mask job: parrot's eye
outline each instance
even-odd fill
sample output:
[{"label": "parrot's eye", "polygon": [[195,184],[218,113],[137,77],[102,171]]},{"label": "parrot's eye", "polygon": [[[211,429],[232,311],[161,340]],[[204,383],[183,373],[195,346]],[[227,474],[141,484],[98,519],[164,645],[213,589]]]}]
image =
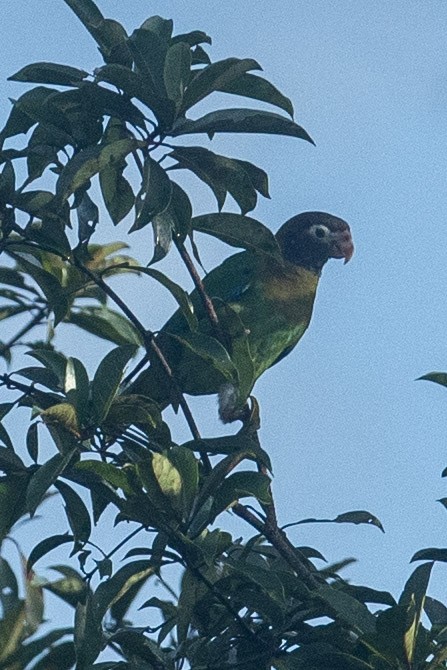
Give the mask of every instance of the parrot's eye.
[{"label": "parrot's eye", "polygon": [[313,236],[317,238],[322,239],[326,238],[330,233],[330,229],[323,225],[314,225],[309,228],[309,233]]}]

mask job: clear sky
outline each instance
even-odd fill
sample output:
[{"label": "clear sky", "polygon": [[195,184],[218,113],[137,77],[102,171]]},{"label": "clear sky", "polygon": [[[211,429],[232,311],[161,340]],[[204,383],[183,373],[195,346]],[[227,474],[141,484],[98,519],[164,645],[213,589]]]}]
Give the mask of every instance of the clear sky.
[{"label": "clear sky", "polygon": [[[311,327],[295,351],[257,383],[255,393],[262,406],[262,443],[272,456],[275,478],[273,485],[281,524],[308,517],[329,518],[350,510],[366,509],[378,516],[385,527],[385,536],[372,527],[328,524],[299,526],[289,531],[294,543],[317,547],[331,562],[351,555],[359,559],[346,573],[354,582],[398,593],[410,572],[408,562],[414,551],[427,546],[446,546],[447,513],[436,500],[447,495],[447,485],[439,475],[447,463],[447,390],[414,379],[431,370],[447,370],[447,206],[447,4],[441,0],[340,0],[332,3],[322,0],[235,1],[105,0],[98,3],[104,14],[122,21],[130,32],[152,13],[174,19],[177,33],[201,28],[213,37],[212,60],[229,56],[254,57],[264,66],[265,74],[295,103],[296,119],[315,138],[316,148],[299,140],[258,136],[216,138],[210,148],[255,162],[269,172],[272,200],[261,202],[253,215],[275,230],[289,217],[303,210],[326,210],[346,219],[352,227],[357,252],[348,266],[332,261],[324,270]],[[2,89],[1,120],[8,112],[7,96],[18,97],[22,86],[4,79],[27,63],[39,60],[72,64],[90,71],[101,63],[94,43],[62,0],[6,3],[2,10],[0,76]],[[147,325],[157,330],[173,305],[160,303],[164,293],[154,288],[156,307],[148,295]],[[199,399],[192,404],[197,409],[213,407],[199,421],[205,436],[225,431],[217,422],[213,399]],[[97,366],[91,340],[84,346],[72,331],[61,342],[68,354],[87,355],[93,369]],[[212,239],[199,239],[208,268],[219,262],[226,249]],[[196,213],[210,211],[214,204],[205,190],[191,181]],[[441,565],[435,570],[433,593],[446,600],[446,568]],[[162,264],[162,269],[181,277],[175,258]],[[27,548],[39,541],[30,525],[23,540]],[[148,228],[134,240],[151,251]],[[126,229],[111,230],[107,223],[105,237],[120,238]],[[180,420],[176,422],[178,439],[188,435]],[[130,301],[136,287],[123,286],[123,293]],[[231,522],[228,515],[221,518],[222,527]]]}]

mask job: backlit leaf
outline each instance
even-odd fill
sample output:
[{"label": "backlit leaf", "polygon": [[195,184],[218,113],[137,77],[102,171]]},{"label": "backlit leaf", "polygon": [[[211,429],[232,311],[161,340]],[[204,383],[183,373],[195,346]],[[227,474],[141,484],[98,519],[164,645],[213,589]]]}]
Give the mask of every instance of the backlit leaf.
[{"label": "backlit leaf", "polygon": [[114,349],[106,355],[99,365],[94,377],[91,388],[92,406],[92,413],[96,423],[101,423],[106,417],[111,404],[121,382],[125,367],[135,353],[136,349],[133,345],[126,345]]},{"label": "backlit leaf", "polygon": [[291,120],[272,112],[241,108],[235,108],[211,112],[196,120],[184,119],[178,119],[169,134],[175,137],[188,134],[207,133],[211,138],[216,132],[231,133],[259,133],[290,136],[305,140],[313,144],[313,140],[303,128]]},{"label": "backlit leaf", "polygon": [[61,64],[49,62],[37,62],[26,66],[13,75],[7,78],[8,80],[17,81],[60,85],[65,86],[76,85],[88,76],[88,72],[73,67]]}]

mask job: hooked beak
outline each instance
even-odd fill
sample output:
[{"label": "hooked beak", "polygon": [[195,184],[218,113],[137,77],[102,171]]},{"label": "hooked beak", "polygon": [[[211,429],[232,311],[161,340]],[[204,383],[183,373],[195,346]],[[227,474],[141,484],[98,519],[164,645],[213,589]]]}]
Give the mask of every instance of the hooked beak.
[{"label": "hooked beak", "polygon": [[345,265],[352,257],[354,252],[354,246],[349,228],[333,233],[333,241],[330,250],[330,256],[333,258],[344,258]]}]

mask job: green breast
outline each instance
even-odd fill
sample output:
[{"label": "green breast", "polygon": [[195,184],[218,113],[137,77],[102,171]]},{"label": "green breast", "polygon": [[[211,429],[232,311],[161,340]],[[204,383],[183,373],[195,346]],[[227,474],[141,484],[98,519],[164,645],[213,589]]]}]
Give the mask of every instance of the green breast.
[{"label": "green breast", "polygon": [[248,332],[248,341],[254,365],[255,379],[293,348],[303,335],[310,321],[319,276],[305,269],[290,265],[283,268],[264,264],[258,269],[257,278],[239,301],[230,305],[238,312]]}]

